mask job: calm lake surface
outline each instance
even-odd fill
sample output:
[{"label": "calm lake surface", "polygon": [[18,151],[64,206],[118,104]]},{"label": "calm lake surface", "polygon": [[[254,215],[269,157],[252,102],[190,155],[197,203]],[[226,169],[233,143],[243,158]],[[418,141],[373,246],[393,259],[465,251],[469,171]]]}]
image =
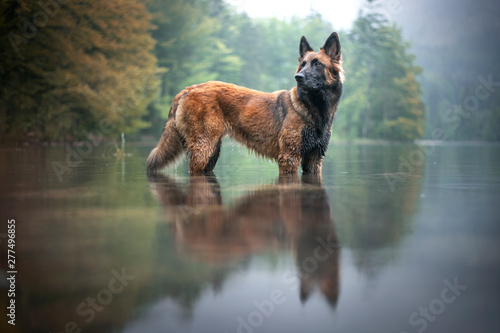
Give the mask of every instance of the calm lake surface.
[{"label": "calm lake surface", "polygon": [[[60,147],[0,149],[2,229],[0,233],[1,263],[2,332],[182,332],[219,333],[288,332],[408,332],[500,332],[500,146],[496,145],[331,145],[325,159],[322,180],[297,177],[279,178],[276,163],[256,158],[231,142],[225,142],[214,176],[189,178],[186,161],[160,176],[147,179],[144,163],[151,147],[127,147],[124,159],[114,156],[114,149],[103,143],[71,148]],[[7,221],[15,218],[15,283],[16,327],[8,324],[4,305],[8,304]]]}]

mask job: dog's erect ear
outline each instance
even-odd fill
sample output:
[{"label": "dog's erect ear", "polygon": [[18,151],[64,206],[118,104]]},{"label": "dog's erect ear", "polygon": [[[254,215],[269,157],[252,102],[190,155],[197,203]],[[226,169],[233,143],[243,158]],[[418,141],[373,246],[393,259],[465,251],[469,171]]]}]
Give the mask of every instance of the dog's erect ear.
[{"label": "dog's erect ear", "polygon": [[341,48],[339,38],[337,33],[333,32],[326,41],[324,46],[322,48],[323,51],[333,59],[337,61],[341,61]]},{"label": "dog's erect ear", "polygon": [[305,55],[307,52],[314,51],[309,44],[307,40],[304,36],[302,36],[300,41],[299,50],[299,59],[302,59]]}]

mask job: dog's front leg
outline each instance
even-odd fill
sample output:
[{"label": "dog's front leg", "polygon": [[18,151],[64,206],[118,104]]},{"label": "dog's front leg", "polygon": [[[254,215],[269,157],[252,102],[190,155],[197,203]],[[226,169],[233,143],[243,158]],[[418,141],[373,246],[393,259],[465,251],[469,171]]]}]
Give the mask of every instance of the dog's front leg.
[{"label": "dog's front leg", "polygon": [[302,181],[303,183],[316,184],[322,184],[322,163],[323,159],[316,151],[311,154],[303,158],[302,165],[303,174]]},{"label": "dog's front leg", "polygon": [[321,174],[322,170],[322,163],[323,159],[317,152],[313,152],[308,156],[304,157],[302,163],[302,169],[304,174]]},{"label": "dog's front leg", "polygon": [[300,132],[293,128],[298,126],[292,123],[292,130],[285,128],[282,131],[279,136],[279,150],[280,150],[277,161],[278,161],[279,169],[280,174],[297,173],[300,164],[301,158],[301,139]]},{"label": "dog's front leg", "polygon": [[300,162],[300,156],[299,154],[295,154],[292,152],[283,152],[279,154],[278,160],[279,170],[280,174],[297,173]]}]

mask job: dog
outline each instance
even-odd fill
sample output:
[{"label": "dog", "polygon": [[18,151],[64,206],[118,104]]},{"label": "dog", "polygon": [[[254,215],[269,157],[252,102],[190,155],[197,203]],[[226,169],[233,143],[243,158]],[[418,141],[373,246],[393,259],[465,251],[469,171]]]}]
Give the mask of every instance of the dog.
[{"label": "dog", "polygon": [[147,171],[151,174],[172,163],[184,152],[190,152],[190,174],[202,174],[213,170],[219,157],[222,139],[225,135],[229,135],[262,157],[273,159],[278,162],[280,174],[297,173],[300,164],[304,174],[321,174],[323,158],[328,148],[333,121],[341,98],[344,78],[341,48],[338,34],[333,32],[318,53],[313,50],[304,36],[300,39],[298,65],[295,77],[297,85],[288,91],[284,90],[268,93],[254,90],[228,83],[213,81],[191,86],[183,90],[174,98],[166,124],[158,144],[151,152],[147,160]]}]

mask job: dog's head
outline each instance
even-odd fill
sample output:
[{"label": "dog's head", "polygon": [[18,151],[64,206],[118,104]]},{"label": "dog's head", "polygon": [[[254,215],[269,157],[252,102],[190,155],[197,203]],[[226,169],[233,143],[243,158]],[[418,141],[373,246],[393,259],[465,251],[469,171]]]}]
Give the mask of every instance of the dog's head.
[{"label": "dog's head", "polygon": [[344,78],[344,74],[342,66],[342,58],[340,42],[337,33],[333,32],[326,41],[324,45],[319,52],[314,52],[304,35],[301,39],[299,49],[299,65],[295,77],[298,87],[306,91],[327,89],[342,85]]}]

